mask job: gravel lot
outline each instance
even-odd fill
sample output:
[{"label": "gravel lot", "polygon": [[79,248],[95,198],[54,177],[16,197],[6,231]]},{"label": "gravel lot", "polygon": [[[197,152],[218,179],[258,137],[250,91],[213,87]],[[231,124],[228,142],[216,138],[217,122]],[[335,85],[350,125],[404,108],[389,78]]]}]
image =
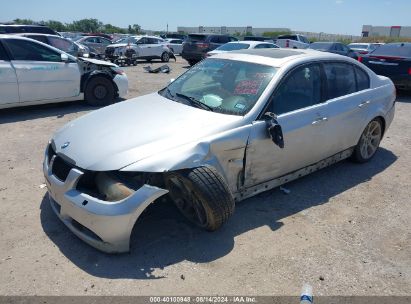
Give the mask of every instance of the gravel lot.
[{"label": "gravel lot", "polygon": [[[369,163],[360,165],[345,161],[286,185],[292,191],[288,196],[276,189],[239,203],[231,220],[220,230],[214,233],[205,232],[189,224],[171,204],[155,204],[138,222],[132,237],[132,250],[131,254],[107,255],[95,250],[75,237],[54,215],[45,198],[46,190],[40,186],[45,182],[41,170],[45,145],[53,133],[64,124],[93,110],[79,102],[4,110],[0,110],[0,295],[186,295],[201,294],[298,295],[304,282],[312,284],[315,295],[411,295],[411,210],[410,206],[411,134],[411,95],[399,95],[395,119],[374,159]],[[129,98],[161,89],[168,81],[186,70],[188,64],[177,56],[177,63],[170,62],[171,74],[149,74],[142,71],[145,63],[126,68],[131,88]]]}]

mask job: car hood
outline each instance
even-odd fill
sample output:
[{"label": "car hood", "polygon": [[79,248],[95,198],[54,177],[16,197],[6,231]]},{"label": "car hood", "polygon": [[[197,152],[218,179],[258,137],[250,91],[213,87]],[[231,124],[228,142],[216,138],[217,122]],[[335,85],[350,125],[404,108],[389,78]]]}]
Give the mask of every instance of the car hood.
[{"label": "car hood", "polygon": [[211,56],[214,55],[224,53],[228,52],[227,51],[219,50],[214,50],[207,53],[207,54]]},{"label": "car hood", "polygon": [[167,99],[156,93],[147,95],[118,103],[90,113],[67,124],[57,132],[52,139],[56,152],[78,167],[89,170],[102,171],[117,170],[143,159],[159,153],[165,153],[169,150],[195,141],[210,135],[229,129],[237,122],[241,121],[243,117],[216,113],[189,106]]},{"label": "car hood", "polygon": [[112,63],[108,61],[99,60],[90,58],[81,57],[81,58],[77,59],[79,60],[92,63],[98,65],[104,66],[117,67],[117,65]]}]

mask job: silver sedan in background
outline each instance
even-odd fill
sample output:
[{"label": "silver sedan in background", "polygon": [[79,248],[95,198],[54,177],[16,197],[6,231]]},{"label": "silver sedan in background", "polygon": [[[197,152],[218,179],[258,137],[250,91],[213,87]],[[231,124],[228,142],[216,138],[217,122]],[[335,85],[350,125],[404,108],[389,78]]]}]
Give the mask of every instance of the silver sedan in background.
[{"label": "silver sedan in background", "polygon": [[157,199],[167,194],[186,218],[200,227],[212,231],[221,227],[233,214],[236,202],[273,188],[347,158],[360,163],[371,160],[394,117],[395,88],[388,78],[379,76],[360,63],[350,58],[334,54],[307,50],[266,49],[262,50],[245,50],[223,53],[203,60],[160,91],[100,109],[71,122],[57,132],[47,146],[43,168],[52,207],[57,215],[73,233],[89,244],[106,252],[127,252],[130,248],[130,235],[133,227],[142,212]]}]

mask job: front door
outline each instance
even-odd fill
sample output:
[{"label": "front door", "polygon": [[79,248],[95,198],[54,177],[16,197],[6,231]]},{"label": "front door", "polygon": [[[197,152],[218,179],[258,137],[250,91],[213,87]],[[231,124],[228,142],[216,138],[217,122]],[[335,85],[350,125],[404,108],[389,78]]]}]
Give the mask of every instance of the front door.
[{"label": "front door", "polygon": [[77,61],[61,62],[61,54],[48,47],[42,45],[36,42],[20,39],[14,39],[10,38],[4,40],[11,54],[12,58],[11,62],[16,72],[19,85],[20,102],[24,102],[46,100],[54,100],[68,98],[78,96],[80,92],[80,73]]},{"label": "front door", "polygon": [[321,69],[320,64],[311,64],[298,67],[290,72],[276,90],[267,107],[267,111],[278,115],[277,121],[282,127],[284,142],[284,148],[279,147],[273,143],[267,132],[267,126],[263,117],[253,123],[249,144],[247,148],[246,161],[245,187],[250,187],[260,183],[268,181],[317,162],[326,157],[325,144],[323,140],[326,131],[328,120],[325,114],[327,106],[324,102],[324,92],[322,84]]}]

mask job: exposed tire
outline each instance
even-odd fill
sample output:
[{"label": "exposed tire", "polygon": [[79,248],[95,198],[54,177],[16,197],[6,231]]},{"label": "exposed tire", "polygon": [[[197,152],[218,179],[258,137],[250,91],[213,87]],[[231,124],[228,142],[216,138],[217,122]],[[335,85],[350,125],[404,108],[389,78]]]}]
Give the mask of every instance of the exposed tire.
[{"label": "exposed tire", "polygon": [[383,131],[382,122],[380,118],[375,118],[367,125],[362,134],[355,148],[352,156],[352,160],[359,163],[364,163],[372,159],[378,149],[380,142],[382,138]]},{"label": "exposed tire", "polygon": [[170,58],[170,56],[168,52],[163,52],[163,54],[161,56],[161,61],[164,62],[169,62]]},{"label": "exposed tire", "polygon": [[205,166],[183,171],[174,172],[169,174],[166,179],[166,188],[170,191],[170,195],[177,207],[185,217],[198,226],[210,231],[214,231],[221,227],[229,218],[233,214],[235,207],[235,203],[227,184],[220,174],[212,167]]},{"label": "exposed tire", "polygon": [[112,82],[106,78],[97,76],[90,79],[85,90],[85,99],[87,103],[93,106],[104,106],[110,104],[114,101],[115,94],[115,90]]}]

